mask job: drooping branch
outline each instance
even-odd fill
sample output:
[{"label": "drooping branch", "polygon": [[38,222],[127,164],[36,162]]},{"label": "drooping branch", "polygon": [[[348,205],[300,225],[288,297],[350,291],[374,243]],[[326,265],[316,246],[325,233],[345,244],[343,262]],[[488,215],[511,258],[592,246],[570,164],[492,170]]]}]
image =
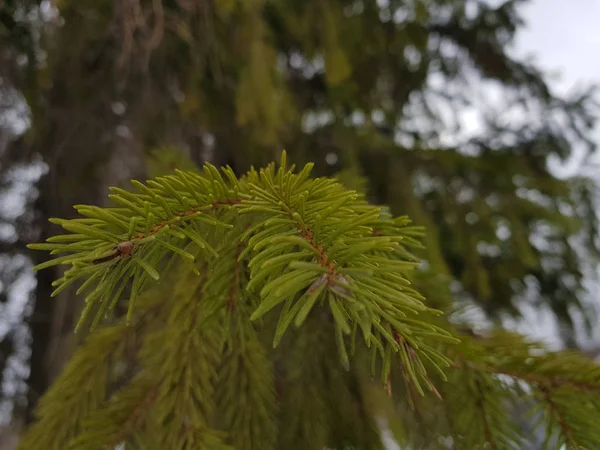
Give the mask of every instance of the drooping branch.
[{"label": "drooping branch", "polygon": [[[108,371],[106,356],[114,350],[93,351],[70,379],[59,380],[58,392],[70,392],[68,401],[52,399],[64,406],[55,416],[67,414],[77,406],[95,423],[61,421],[69,439],[82,443],[105,439],[111,444],[141,437],[175,449],[186,445],[222,448],[226,442],[269,442],[275,447],[273,424],[277,401],[273,368],[262,339],[274,325],[273,343],[276,347],[294,324],[303,344],[295,362],[297,371],[284,374],[295,400],[315,392],[315,386],[293,386],[298,381],[314,383],[321,366],[309,367],[304,360],[309,356],[340,371],[337,361],[327,357],[332,349],[315,347],[325,342],[334,345],[345,370],[370,358],[372,376],[378,371],[390,391],[398,365],[411,393],[433,392],[452,414],[451,426],[472,448],[487,443],[494,448],[512,448],[525,437],[513,425],[505,405],[518,390],[499,375],[526,382],[538,393],[546,387],[552,395],[544,402],[549,410],[559,409],[565,427],[570,427],[572,437],[559,430],[567,442],[600,442],[600,437],[572,426],[594,417],[595,403],[585,404],[586,416],[574,415],[573,405],[563,393],[596,394],[597,367],[567,354],[546,355],[534,352],[540,349],[509,335],[488,342],[469,335],[457,347],[453,328],[426,305],[424,298],[411,286],[407,275],[419,265],[410,250],[420,245],[415,239],[423,233],[406,218],[393,218],[386,209],[368,204],[364,197],[329,179],[309,179],[310,164],[297,173],[286,168],[284,155],[279,170],[273,165],[238,178],[228,168],[220,172],[207,164],[203,175],[183,173],[136,184],[138,193],[116,190],[111,198],[121,206],[112,208],[77,207],[84,217],[68,221],[55,220],[69,232],[32,247],[64,255],[37,267],[42,268],[61,263],[70,266],[64,277],[54,282],[58,292],[77,280],[86,305],[81,324],[91,310],[96,312],[93,325],[109,320],[123,320],[113,308],[122,302],[121,294],[129,290],[128,312],[123,329],[141,334],[133,347],[141,346],[118,379],[121,389],[111,403],[106,388],[101,395],[73,398],[73,377],[91,374],[97,377]],[[330,427],[326,401],[316,398],[307,414],[294,423],[285,439],[307,436],[306,422],[322,416],[324,423],[313,430],[316,445],[327,445]],[[157,294],[156,319],[136,328],[149,307],[143,294]],[[41,420],[32,433],[46,433],[57,418],[46,416],[53,409],[41,410]],[[231,432],[229,438],[214,427],[216,410],[227,412],[219,426]],[[328,325],[314,333],[310,330],[316,316]],[[242,409],[231,399],[232,392],[246,401]],[[286,414],[294,414],[293,406],[285,404]],[[147,395],[155,386],[157,395]],[[417,404],[428,404],[425,396]],[[143,399],[152,397],[152,406]]]},{"label": "drooping branch", "polygon": [[515,379],[524,381],[530,384],[545,386],[549,389],[562,388],[568,388],[582,391],[593,392],[600,392],[600,382],[591,382],[579,381],[558,376],[547,376],[534,373],[528,373],[524,371],[499,369],[495,368],[486,368],[488,372],[500,375],[505,375]]},{"label": "drooping branch", "polygon": [[477,407],[481,413],[481,418],[485,440],[490,446],[491,450],[496,450],[497,446],[496,441],[493,436],[491,427],[488,419],[488,415],[486,410],[485,399],[485,392],[481,384],[481,380],[475,379],[476,393],[477,396],[476,401]]},{"label": "drooping branch", "polygon": [[549,407],[552,413],[558,422],[568,448],[571,449],[576,449],[580,448],[573,436],[573,432],[560,408],[554,400],[551,388],[542,384],[538,385],[538,389],[543,399]]}]

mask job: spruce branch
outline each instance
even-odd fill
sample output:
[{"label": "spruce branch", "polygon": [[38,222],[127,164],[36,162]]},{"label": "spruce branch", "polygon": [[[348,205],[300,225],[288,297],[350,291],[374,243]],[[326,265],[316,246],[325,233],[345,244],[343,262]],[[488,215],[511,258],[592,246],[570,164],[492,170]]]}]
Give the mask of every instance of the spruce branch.
[{"label": "spruce branch", "polygon": [[[240,450],[265,449],[276,449],[277,423],[275,418],[277,411],[272,364],[265,349],[259,340],[251,324],[247,322],[247,318],[237,314],[230,319],[236,323],[232,338],[228,339],[222,365],[218,372],[219,388],[216,394],[220,428],[227,431],[234,448]],[[237,308],[236,312],[243,311],[243,308]]]},{"label": "spruce branch", "polygon": [[[539,385],[538,389],[543,399],[543,401],[547,403],[552,417],[548,425],[550,429],[552,420],[556,420],[559,424],[563,440],[568,449],[578,449],[579,446],[573,436],[573,432],[568,424],[563,412],[559,406],[555,401],[553,397],[552,390],[548,387],[544,385]],[[549,431],[548,436],[553,435]]]},{"label": "spruce branch", "polygon": [[[161,448],[226,448],[222,443],[223,435],[213,429],[214,393],[214,382],[221,357],[224,333],[218,321],[203,322],[204,293],[208,272],[204,266],[199,277],[190,272],[182,274],[174,292],[176,301],[163,304],[163,317],[167,317],[164,327],[150,332],[146,338],[140,351],[140,361],[144,371],[157,385],[155,405],[148,420],[152,427],[160,427],[165,430],[161,435]],[[199,323],[205,324],[202,328],[198,327]]]},{"label": "spruce branch", "polygon": [[[40,404],[39,421],[27,432],[21,448],[38,448],[46,433],[55,433],[49,448],[99,448],[125,444],[166,448],[226,448],[228,442],[239,448],[341,447],[361,443],[370,449],[380,446],[370,417],[378,408],[364,410],[355,371],[370,364],[372,376],[378,374],[390,397],[410,405],[402,418],[440,430],[424,440],[432,448],[442,448],[450,437],[458,448],[515,449],[528,440],[510,416],[509,408],[526,397],[535,401],[550,441],[589,449],[600,447],[600,435],[593,424],[600,419],[600,368],[590,361],[572,352],[551,353],[517,335],[498,333],[483,339],[471,333],[458,342],[453,327],[432,308],[409,282],[419,261],[411,252],[419,247],[423,229],[411,225],[407,217],[393,217],[388,209],[369,204],[363,196],[330,179],[310,178],[310,163],[297,173],[287,167],[284,152],[279,168],[274,164],[237,178],[228,167],[220,171],[207,164],[202,175],[184,172],[135,184],[136,193],[115,189],[111,197],[118,206],[106,208],[78,205],[82,218],[66,221],[55,219],[68,233],[31,246],[60,256],[36,267],[40,269],[61,263],[71,267],[55,283],[56,293],[75,282],[86,303],[79,325],[99,326]],[[346,420],[365,424],[348,432],[336,428],[335,423]],[[448,417],[431,417],[438,401],[442,401]],[[406,443],[411,443],[413,427],[405,426]],[[122,301],[126,301],[127,317],[119,317]],[[118,350],[126,342],[134,357]],[[266,350],[264,336],[272,342],[274,349]],[[277,438],[278,419],[286,425]],[[106,327],[103,321],[120,323]],[[329,357],[337,350],[338,360]]]},{"label": "spruce branch", "polygon": [[[198,274],[195,261],[214,261],[217,266],[220,256],[214,247],[225,239],[236,239],[245,245],[237,259],[246,263],[250,271],[250,278],[245,288],[260,295],[260,302],[249,317],[255,321],[283,303],[274,339],[276,346],[290,325],[301,326],[315,306],[325,302],[335,320],[334,331],[341,362],[347,367],[357,333],[372,348],[373,358],[382,360],[382,382],[387,382],[391,358],[398,354],[406,367],[409,379],[422,395],[426,389],[435,391],[420,360],[424,357],[440,374],[451,362],[427,343],[436,340],[455,341],[450,332],[432,324],[428,317],[441,313],[425,306],[421,295],[410,287],[406,274],[418,266],[408,249],[417,245],[414,238],[422,231],[410,226],[407,218],[393,218],[386,209],[368,204],[362,195],[346,189],[334,180],[308,178],[313,164],[308,164],[297,174],[286,167],[285,151],[279,169],[273,164],[257,172],[252,170],[239,180],[228,167],[220,171],[207,163],[203,175],[178,171],[176,175],[159,177],[144,184],[133,181],[137,194],[116,188],[110,197],[120,208],[76,207],[86,219],[54,220],[73,234],[50,238],[47,243],[30,246],[56,253],[70,253],[39,265],[38,269],[61,263],[72,266],[56,283],[55,294],[76,280],[85,280],[78,291],[85,294],[86,305],[79,326],[90,312],[95,310],[94,326],[113,309],[122,292],[131,284],[127,320],[132,318],[137,297],[162,275],[165,258],[176,256]],[[237,223],[248,223],[246,231],[232,231]]]},{"label": "spruce branch", "polygon": [[98,409],[92,412],[83,423],[81,433],[74,438],[68,446],[68,450],[84,450],[94,448],[102,448],[108,450],[114,450],[121,444],[128,441],[132,435],[141,429],[145,423],[148,414],[154,405],[157,395],[157,387],[146,379],[131,379],[131,383],[116,393]]},{"label": "spruce branch", "polygon": [[[526,397],[536,402],[531,412],[541,417],[534,427],[544,427],[548,445],[565,445],[569,448],[597,448],[600,444],[600,435],[593,423],[600,421],[600,367],[582,354],[572,351],[550,352],[537,342],[529,342],[521,336],[505,332],[500,332],[484,338],[478,336],[474,339],[464,338],[459,346],[453,348],[452,352],[458,351],[454,358],[457,369],[452,385],[457,386],[469,373],[481,380],[487,380],[485,384],[478,384],[481,399],[490,399],[493,392],[498,392],[504,404],[521,404]],[[501,430],[499,421],[495,426],[486,425],[490,432],[483,440],[491,445],[490,439]],[[512,448],[525,440],[522,436],[514,441]],[[488,417],[482,409],[481,419]]]},{"label": "spruce branch", "polygon": [[[435,397],[417,398],[411,405],[410,386],[394,394],[396,405],[402,412],[400,416],[388,415],[390,421],[401,420],[404,426],[403,443],[416,448],[447,448],[450,439],[454,448],[491,448],[515,450],[526,446],[533,430],[539,430],[547,437],[546,448],[557,448],[564,444],[568,448],[595,449],[600,445],[600,435],[595,425],[600,419],[600,406],[598,365],[582,354],[572,351],[550,352],[542,345],[515,334],[506,332],[494,332],[483,336],[474,333],[461,336],[461,343],[442,350],[454,360],[454,369],[447,372],[449,383],[440,383],[436,377],[432,380],[440,391],[442,406]],[[392,383],[397,387],[402,371],[402,366],[392,372]],[[424,429],[437,431],[432,435],[418,433]]]},{"label": "spruce branch", "polygon": [[104,401],[106,394],[107,381],[109,377],[109,368],[110,356],[115,353],[124,340],[125,334],[132,330],[123,324],[119,324],[97,330],[88,338],[84,346],[77,350],[72,359],[50,389],[40,401],[36,411],[37,422],[32,425],[22,437],[19,444],[19,449],[32,449],[43,448],[51,450],[63,450],[68,442],[81,431],[82,421],[89,413],[99,407]]},{"label": "spruce branch", "polygon": [[55,296],[76,280],[85,279],[78,292],[89,291],[86,295],[86,305],[78,326],[79,328],[92,308],[97,308],[94,326],[114,307],[128,280],[132,279],[128,319],[132,316],[136,298],[151,279],[156,281],[161,277],[156,267],[166,255],[174,253],[188,263],[195,261],[200,252],[204,251],[215,256],[216,252],[204,238],[201,225],[209,224],[213,228],[229,228],[233,225],[218,221],[216,211],[223,207],[227,208],[239,201],[237,197],[237,181],[230,168],[222,169],[231,182],[229,186],[216,169],[209,165],[205,165],[205,178],[193,172],[149,180],[148,185],[133,181],[140,192],[136,194],[117,188],[112,188],[113,193],[108,197],[121,207],[105,208],[83,205],[76,206],[77,211],[86,218],[69,220],[55,219],[50,220],[74,234],[51,237],[46,244],[30,244],[31,249],[50,250],[51,254],[69,253],[36,266],[36,270],[59,264],[71,265],[62,278],[55,281]]},{"label": "spruce branch", "polygon": [[[114,376],[119,372],[116,368],[132,339],[146,327],[153,323],[160,310],[155,299],[145,297],[139,306],[137,314],[132,325],[127,325],[123,319],[112,325],[99,328],[88,336],[39,403],[36,412],[37,421],[29,427],[19,442],[19,449],[33,449],[42,448],[51,450],[75,447],[80,448],[91,448],[80,443],[85,443],[87,439],[101,439],[103,443],[111,437],[109,430],[120,434],[122,423],[113,423],[111,404],[106,411],[106,397],[111,391],[111,386]],[[101,433],[92,427],[92,434],[82,431],[90,425],[100,425]],[[128,405],[120,402],[112,406],[118,410],[122,407],[125,415]],[[141,389],[138,384],[134,383],[130,389]],[[135,402],[135,396],[127,395],[127,399]],[[104,418],[97,423],[94,417]]]},{"label": "spruce branch", "polygon": [[[384,450],[380,429],[378,422],[380,418],[379,411],[373,411],[368,404],[370,392],[366,392],[365,384],[372,383],[368,375],[368,371],[357,367],[355,359],[352,363],[353,370],[347,371],[338,364],[322,364],[325,370],[324,374],[328,388],[325,394],[325,399],[328,409],[328,420],[331,429],[331,433],[327,447],[340,449],[349,447],[379,450]],[[328,343],[321,342],[321,345],[333,353],[335,349],[335,343],[330,337]],[[382,392],[381,386],[377,389]]]},{"label": "spruce branch", "polygon": [[486,448],[501,450],[516,449],[527,440],[512,419],[508,407],[518,394],[509,386],[504,385],[492,375],[485,372],[481,372],[472,367],[470,363],[465,363],[461,368],[451,373],[449,383],[443,385],[442,395],[446,406],[448,424],[451,428],[451,436],[460,436],[461,442],[458,448]]},{"label": "spruce branch", "polygon": [[[356,336],[351,330],[360,327],[367,344],[374,342],[373,351],[387,363],[382,365],[382,380],[387,380],[391,355],[398,352],[408,368],[411,380],[423,395],[420,379],[430,388],[419,360],[420,352],[428,359],[430,348],[420,342],[419,334],[425,332],[432,338],[453,338],[443,330],[428,323],[426,332],[421,328],[424,324],[409,316],[436,313],[424,305],[418,293],[406,287],[409,283],[402,273],[415,268],[416,264],[392,258],[404,237],[401,226],[389,227],[394,229],[394,235],[373,236],[373,227],[389,221],[382,209],[370,205],[358,194],[346,190],[333,180],[319,179],[305,183],[306,167],[298,176],[305,184],[301,184],[289,173],[284,173],[285,161],[276,175],[271,165],[258,176],[264,185],[250,184],[253,199],[244,201],[238,206],[242,213],[260,213],[264,217],[258,229],[263,229],[250,238],[247,252],[255,252],[250,261],[251,277],[249,288],[261,287],[262,302],[251,318],[256,319],[285,301],[276,332],[274,346],[278,343],[291,323],[300,326],[319,299],[326,297],[335,318],[338,351],[344,365],[348,366],[349,358],[344,335]],[[432,351],[434,366],[439,370],[450,363],[438,353]],[[408,347],[399,344],[394,332],[401,334],[419,354],[409,354]],[[287,244],[294,244],[297,252],[280,254]],[[297,188],[299,193],[289,191],[289,185]],[[274,273],[274,268],[285,268],[282,272]]]},{"label": "spruce branch", "polygon": [[578,381],[573,379],[554,376],[546,376],[534,373],[530,373],[525,371],[510,370],[506,370],[499,368],[489,367],[484,370],[500,375],[505,375],[515,379],[524,381],[530,384],[536,384],[542,386],[546,386],[552,389],[563,387],[581,391],[586,391],[590,393],[596,393],[600,392],[600,382],[590,382]]},{"label": "spruce branch", "polygon": [[483,388],[481,380],[475,379],[475,385],[477,398],[476,402],[481,414],[481,419],[483,427],[483,432],[485,440],[490,446],[491,450],[497,450],[496,440],[493,436],[491,427],[489,422],[488,415],[486,408],[485,390]]},{"label": "spruce branch", "polygon": [[329,387],[327,376],[330,366],[339,364],[331,359],[331,345],[326,345],[333,341],[331,332],[332,324],[323,319],[323,314],[314,314],[308,319],[301,333],[293,329],[293,338],[285,341],[279,351],[283,352],[288,363],[282,377],[279,393],[281,400],[281,419],[285,426],[280,430],[278,447],[292,450],[308,448],[326,448],[330,438],[331,415],[329,413],[329,406],[336,407],[338,405],[328,405],[327,395]]}]

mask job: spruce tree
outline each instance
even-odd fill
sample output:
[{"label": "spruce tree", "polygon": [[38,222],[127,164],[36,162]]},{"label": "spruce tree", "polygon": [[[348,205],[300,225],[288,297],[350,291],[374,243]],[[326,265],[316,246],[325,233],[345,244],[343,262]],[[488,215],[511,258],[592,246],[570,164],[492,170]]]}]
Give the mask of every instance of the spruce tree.
[{"label": "spruce tree", "polygon": [[60,255],[36,267],[41,270],[58,264],[70,267],[54,283],[56,294],[75,282],[85,305],[77,329],[88,333],[85,342],[38,405],[37,420],[20,441],[20,449],[166,448],[173,449],[314,449],[383,449],[380,429],[382,419],[406,448],[508,449],[527,448],[528,434],[512,414],[512,407],[526,405],[546,435],[548,448],[591,449],[600,447],[600,367],[575,352],[549,352],[541,345],[501,330],[482,335],[450,323],[447,314],[431,305],[413,286],[419,264],[412,251],[421,247],[422,228],[413,226],[407,216],[393,217],[386,208],[368,204],[364,195],[344,187],[336,179],[310,177],[312,163],[297,171],[283,160],[238,178],[228,166],[220,171],[207,163],[202,173],[181,171],[134,184],[135,190],[112,188],[112,207],[76,206],[79,219],[52,219],[68,232],[30,247]]},{"label": "spruce tree", "polygon": [[[19,181],[14,171],[30,164],[45,164],[48,169],[29,194],[23,216],[0,218],[19,232],[14,241],[3,241],[0,250],[22,264],[0,271],[3,304],[10,286],[21,273],[29,271],[28,257],[36,264],[46,261],[44,252],[28,252],[23,244],[55,235],[60,226],[47,223],[47,217],[73,217],[72,204],[105,205],[106,185],[124,187],[130,178],[147,179],[164,164],[183,169],[181,153],[199,165],[207,160],[218,166],[230,164],[237,175],[270,162],[286,147],[296,163],[315,162],[313,174],[318,177],[336,175],[346,187],[363,190],[371,203],[387,205],[394,216],[407,214],[415,224],[426,227],[422,248],[413,248],[414,255],[428,262],[413,274],[413,284],[433,308],[446,310],[464,303],[479,307],[497,324],[506,316],[518,316],[523,303],[551,310],[561,323],[565,343],[573,347],[574,317],[583,316],[588,326],[594,319],[585,307],[584,279],[598,245],[593,183],[586,177],[557,177],[548,162],[572,157],[575,148],[594,149],[590,138],[595,116],[588,91],[557,96],[535,64],[508,51],[523,23],[518,13],[522,1],[489,2],[469,0],[255,0],[251,1],[157,0],[9,0],[0,2],[0,69],[2,96],[24,102],[29,128],[23,137],[13,140],[1,157],[2,183]],[[0,377],[23,383],[26,373],[11,370],[15,355],[31,365],[26,388],[2,393],[3,400],[33,407],[52,379],[59,375],[83,333],[73,336],[72,325],[82,304],[71,285],[49,301],[53,280],[62,276],[61,268],[53,267],[37,273],[33,314],[24,317],[28,327],[14,320],[0,346]],[[474,100],[471,81],[496,85],[506,103],[498,110],[484,110],[487,121],[480,135],[451,144],[439,138],[463,106]],[[178,155],[156,152],[162,148],[177,149]]]}]

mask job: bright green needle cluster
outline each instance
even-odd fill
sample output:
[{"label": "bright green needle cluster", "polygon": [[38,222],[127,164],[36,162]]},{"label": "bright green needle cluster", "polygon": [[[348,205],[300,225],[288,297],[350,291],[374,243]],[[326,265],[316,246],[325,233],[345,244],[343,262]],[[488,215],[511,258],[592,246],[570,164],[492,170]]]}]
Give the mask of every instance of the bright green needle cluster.
[{"label": "bright green needle cluster", "polygon": [[143,183],[135,182],[137,194],[116,188],[110,197],[120,208],[75,207],[86,219],[53,220],[72,234],[50,238],[48,243],[30,245],[33,249],[50,250],[52,254],[69,253],[37,266],[39,270],[59,263],[72,266],[56,284],[55,294],[79,279],[83,282],[77,292],[84,294],[86,303],[78,328],[93,311],[92,328],[111,312],[125,289],[130,291],[127,320],[132,320],[137,296],[160,278],[166,260],[175,257],[198,271],[195,265],[200,261],[210,261],[218,268],[220,254],[214,249],[221,241],[234,239],[229,233],[236,223],[243,222],[249,225],[238,240],[246,245],[236,260],[249,268],[249,280],[244,289],[258,293],[261,299],[249,318],[255,321],[283,303],[274,337],[274,345],[278,344],[290,325],[301,326],[316,305],[326,304],[334,318],[339,354],[343,364],[348,367],[357,333],[372,350],[372,361],[382,360],[382,380],[387,383],[392,355],[398,355],[407,367],[412,382],[423,393],[422,384],[430,388],[422,357],[441,372],[450,362],[430,345],[433,339],[453,340],[449,333],[419,316],[438,313],[425,305],[421,296],[411,286],[405,274],[419,266],[409,252],[409,247],[419,245],[414,236],[420,234],[405,217],[394,219],[383,208],[367,204],[363,196],[329,179],[310,179],[310,163],[296,174],[286,168],[284,152],[281,167],[270,166],[260,172],[252,171],[240,180],[228,168],[222,174],[207,163],[203,175],[182,172]]}]

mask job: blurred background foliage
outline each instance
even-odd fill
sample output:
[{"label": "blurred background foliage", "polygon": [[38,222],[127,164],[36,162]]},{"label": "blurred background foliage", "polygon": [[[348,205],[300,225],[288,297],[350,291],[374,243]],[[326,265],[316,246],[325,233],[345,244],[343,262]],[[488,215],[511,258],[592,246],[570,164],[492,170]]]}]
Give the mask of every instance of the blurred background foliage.
[{"label": "blurred background foliage", "polygon": [[[584,280],[594,272],[598,250],[595,181],[584,173],[562,175],[559,164],[578,154],[590,170],[595,148],[591,137],[596,113],[592,90],[583,90],[564,97],[554,94],[534,64],[510,56],[514,35],[523,25],[518,9],[524,1],[440,0],[63,0],[48,1],[0,0],[0,91],[1,237],[0,368],[4,383],[5,417],[29,421],[31,409],[78,344],[72,330],[79,311],[74,292],[67,290],[58,299],[48,300],[57,271],[41,271],[33,280],[29,269],[47,255],[29,254],[24,245],[57,232],[47,218],[74,216],[73,204],[104,204],[108,185],[128,185],[129,178],[143,179],[178,168],[189,169],[209,160],[216,165],[230,164],[237,173],[274,161],[285,147],[293,163],[316,162],[315,175],[336,176],[349,187],[366,192],[372,202],[387,204],[395,215],[406,215],[427,228],[425,263],[416,282],[431,304],[452,311],[467,304],[480,309],[493,324],[506,316],[519,317],[522,304],[549,308],[562,325],[561,336],[566,346],[576,346],[574,317],[587,317],[587,326],[594,320],[585,302]],[[485,119],[479,132],[468,136],[461,130],[460,110],[474,106]],[[497,92],[501,102],[480,102],[481,87]],[[30,292],[28,302],[18,307],[11,297],[15,291]]]}]

